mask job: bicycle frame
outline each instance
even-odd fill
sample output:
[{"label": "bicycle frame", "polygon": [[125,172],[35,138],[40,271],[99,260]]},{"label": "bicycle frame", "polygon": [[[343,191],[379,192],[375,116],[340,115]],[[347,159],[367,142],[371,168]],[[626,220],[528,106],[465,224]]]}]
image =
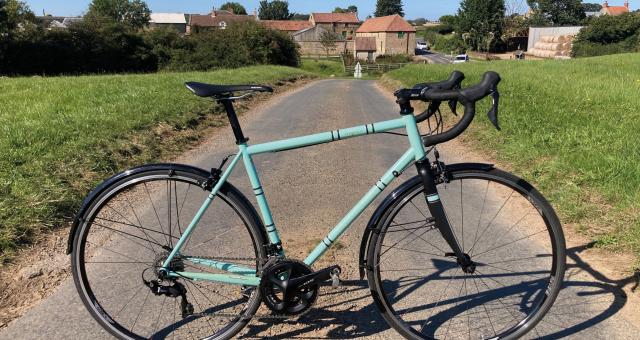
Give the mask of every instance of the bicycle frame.
[{"label": "bicycle frame", "polygon": [[[400,159],[387,171],[340,221],[303,261],[308,265],[314,264],[342,235],[371,203],[402,173],[414,162],[424,161],[426,156],[420,133],[414,115],[405,115],[397,119],[289,139],[250,146],[245,141],[239,144],[239,152],[232,160],[193,219],[188,226],[163,265],[168,277],[181,277],[196,280],[213,281],[237,285],[256,286],[260,285],[260,278],[254,269],[243,267],[235,264],[207,259],[188,257],[183,259],[196,264],[203,265],[223,271],[228,273],[224,274],[185,272],[173,272],[166,269],[173,258],[179,254],[182,247],[214,200],[217,194],[239,162],[242,159],[255,195],[269,239],[270,245],[280,245],[281,241],[274,222],[273,217],[252,158],[253,155],[297,149],[352,138],[381,133],[404,128],[408,136],[410,147]],[[280,255],[285,256],[282,249]],[[429,198],[429,202],[436,198]]]}]

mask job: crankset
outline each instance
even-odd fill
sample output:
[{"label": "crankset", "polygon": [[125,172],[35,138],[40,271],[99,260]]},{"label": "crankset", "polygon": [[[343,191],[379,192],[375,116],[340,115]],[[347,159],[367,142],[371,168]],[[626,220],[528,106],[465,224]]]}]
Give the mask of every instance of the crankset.
[{"label": "crankset", "polygon": [[320,283],[333,279],[335,283],[341,270],[339,266],[334,266],[315,272],[309,266],[302,262],[293,260],[280,260],[275,263],[266,267],[263,272],[261,279],[260,289],[262,294],[264,303],[273,311],[280,314],[291,315],[300,314],[308,310],[312,306],[316,299],[319,291]]}]

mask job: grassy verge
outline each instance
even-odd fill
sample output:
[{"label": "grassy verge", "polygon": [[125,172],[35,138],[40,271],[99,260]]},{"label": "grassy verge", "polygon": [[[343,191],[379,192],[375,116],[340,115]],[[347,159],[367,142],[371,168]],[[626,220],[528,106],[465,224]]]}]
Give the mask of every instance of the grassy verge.
[{"label": "grassy verge", "polygon": [[163,73],[148,75],[131,75],[0,79],[0,230],[0,264],[19,246],[31,241],[44,230],[60,225],[72,217],[82,198],[99,181],[124,168],[161,159],[185,150],[203,138],[202,130],[227,123],[219,108],[212,108],[211,101],[198,98],[184,88],[183,83],[190,80],[215,83],[264,83],[281,85],[290,80],[311,74],[301,69],[272,66],[261,66],[211,72],[187,73]]},{"label": "grassy verge", "polygon": [[552,200],[564,221],[593,238],[600,246],[617,251],[631,251],[640,256],[640,95],[640,53],[565,61],[507,61],[450,65],[411,66],[389,73],[388,76],[409,85],[430,80],[445,79],[453,69],[459,69],[467,75],[466,85],[477,83],[484,71],[495,70],[504,77],[500,87],[502,95],[500,121],[503,127],[502,133],[494,130],[484,114],[488,108],[487,101],[480,106],[478,116],[466,138],[468,144],[495,154],[498,160],[510,165],[516,173],[533,181],[546,196]]},{"label": "grassy verge", "polygon": [[302,61],[301,67],[303,70],[327,77],[332,76],[343,76],[346,74],[343,70],[342,62],[339,58],[327,59],[323,59],[303,58]]}]

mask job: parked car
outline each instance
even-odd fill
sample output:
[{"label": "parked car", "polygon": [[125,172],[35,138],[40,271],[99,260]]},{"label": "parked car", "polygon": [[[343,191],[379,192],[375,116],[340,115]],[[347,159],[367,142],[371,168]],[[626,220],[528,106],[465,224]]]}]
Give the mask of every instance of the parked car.
[{"label": "parked car", "polygon": [[454,64],[465,63],[470,61],[470,60],[469,56],[465,54],[462,54],[455,57],[452,62]]},{"label": "parked car", "polygon": [[418,41],[417,44],[416,48],[419,50],[425,51],[429,50],[429,47],[427,43],[423,41]]}]

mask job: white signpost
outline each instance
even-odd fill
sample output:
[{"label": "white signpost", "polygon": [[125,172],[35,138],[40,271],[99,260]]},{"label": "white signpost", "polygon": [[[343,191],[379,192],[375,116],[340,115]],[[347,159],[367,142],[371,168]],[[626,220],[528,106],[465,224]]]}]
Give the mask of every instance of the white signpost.
[{"label": "white signpost", "polygon": [[355,67],[354,78],[362,78],[362,67],[359,61]]}]

